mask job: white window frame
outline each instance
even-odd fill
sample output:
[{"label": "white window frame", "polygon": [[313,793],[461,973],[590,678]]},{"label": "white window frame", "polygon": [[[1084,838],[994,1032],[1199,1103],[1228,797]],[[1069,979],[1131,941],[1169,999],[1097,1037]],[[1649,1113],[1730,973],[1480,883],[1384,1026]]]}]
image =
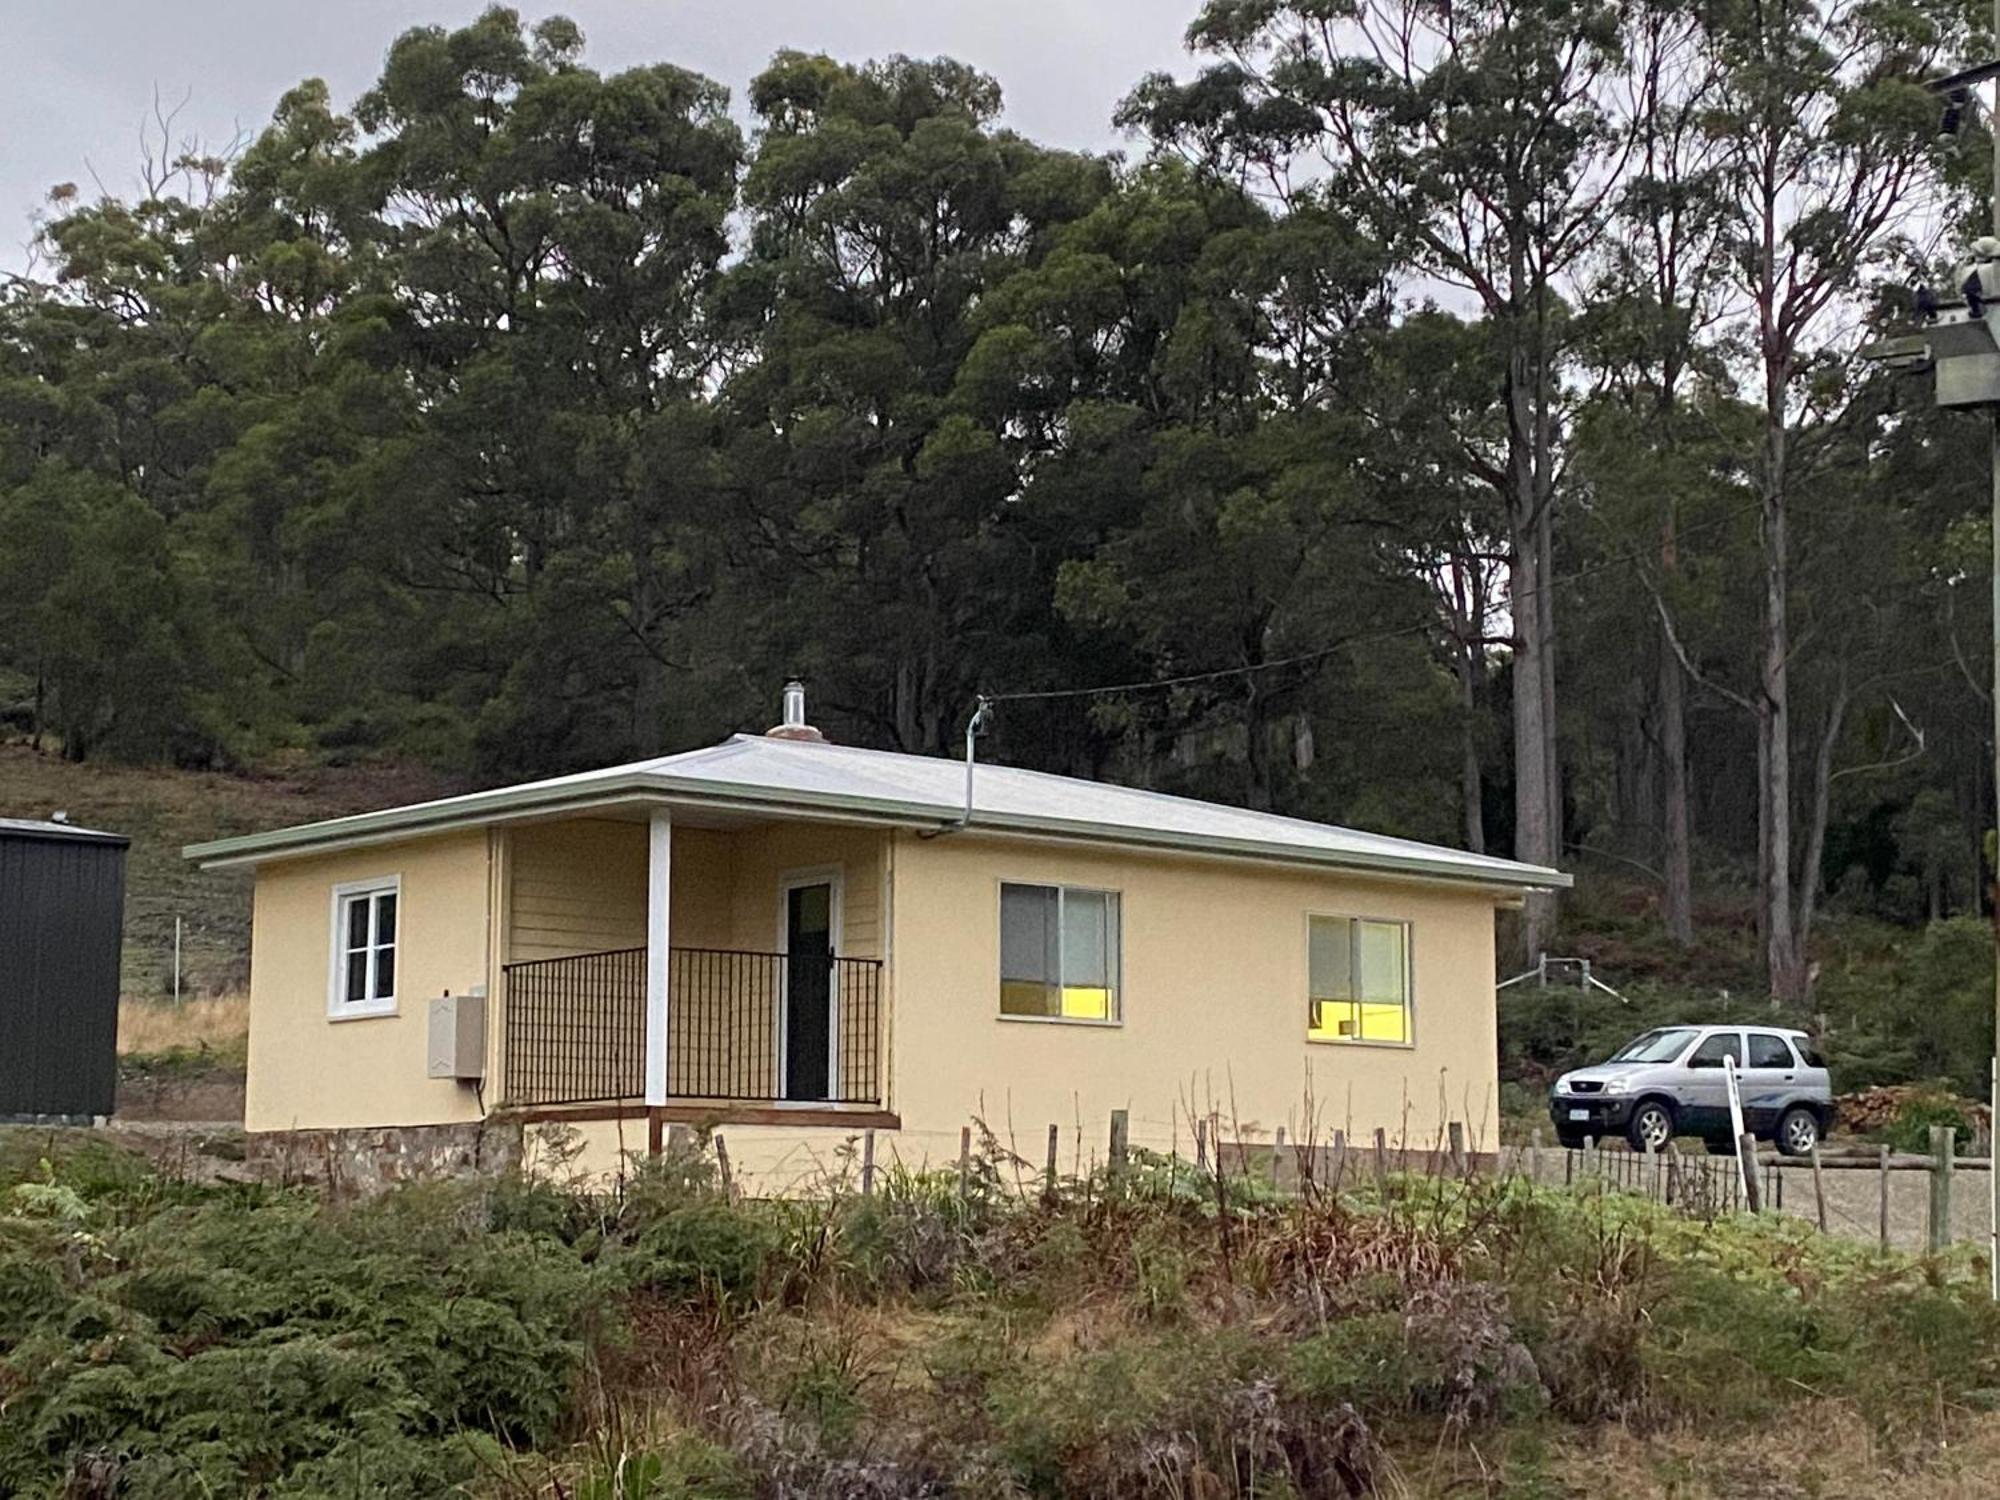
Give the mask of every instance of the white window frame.
[{"label": "white window frame", "polygon": [[994,888],[995,937],[1002,933],[1004,920],[1004,892],[1007,886],[1056,890],[1058,899],[1057,928],[1058,937],[1056,989],[1062,989],[1062,963],[1063,899],[1069,893],[1109,896],[1116,904],[1118,914],[1116,951],[1110,955],[1111,1015],[1104,1019],[1058,1015],[1025,1015],[1009,1013],[998,1008],[1000,986],[1005,986],[1004,962],[996,946],[996,1017],[1003,1022],[1120,1029],[1124,1023],[1123,945],[1125,933],[1125,911],[1122,890],[1046,879],[1001,877]]},{"label": "white window frame", "polygon": [[330,900],[327,1014],[330,1021],[355,1020],[397,1015],[399,1009],[398,996],[394,993],[351,1003],[345,1000],[348,955],[345,918],[349,902],[358,896],[371,899],[369,960],[372,984],[373,956],[376,951],[372,897],[386,892],[396,896],[395,989],[401,991],[407,930],[400,886],[400,873],[334,884]]},{"label": "white window frame", "polygon": [[[1411,919],[1357,912],[1307,910],[1303,924],[1304,990],[1308,1004],[1307,1044],[1345,1047],[1366,1047],[1411,1050],[1416,1046],[1418,1023],[1415,924]],[[1311,1027],[1312,985],[1311,975],[1312,925],[1316,919],[1394,925],[1403,932],[1405,989],[1404,1007],[1407,1020],[1407,1040],[1398,1041],[1353,1037],[1313,1036]]]}]

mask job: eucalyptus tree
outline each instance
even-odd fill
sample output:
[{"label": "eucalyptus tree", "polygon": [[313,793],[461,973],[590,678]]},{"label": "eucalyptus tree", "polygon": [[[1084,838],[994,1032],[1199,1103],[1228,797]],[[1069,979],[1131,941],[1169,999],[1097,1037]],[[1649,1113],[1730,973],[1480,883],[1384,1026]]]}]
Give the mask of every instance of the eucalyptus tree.
[{"label": "eucalyptus tree", "polygon": [[[1562,377],[1569,319],[1565,296],[1604,228],[1632,151],[1620,6],[1610,0],[1368,0],[1340,8],[1305,0],[1210,0],[1189,30],[1190,44],[1213,60],[1198,78],[1183,85],[1163,76],[1148,79],[1122,109],[1122,120],[1147,130],[1162,149],[1181,149],[1283,194],[1323,178],[1421,273],[1470,298],[1496,330],[1494,383],[1503,393],[1505,436],[1495,486],[1507,518],[1514,685],[1515,853],[1526,860],[1554,864],[1560,853],[1562,795],[1556,717],[1555,521],[1569,393]],[[1530,955],[1545,944],[1555,912],[1552,897],[1530,900],[1521,938]]]},{"label": "eucalyptus tree", "polygon": [[1631,113],[1635,147],[1628,176],[1612,203],[1613,231],[1598,244],[1588,269],[1579,361],[1592,385],[1588,481],[1595,517],[1609,527],[1612,547],[1654,559],[1640,570],[1647,588],[1617,590],[1617,602],[1651,625],[1631,645],[1652,657],[1651,675],[1625,673],[1625,717],[1642,754],[1620,756],[1627,823],[1650,827],[1655,834],[1663,925],[1670,940],[1685,947],[1693,942],[1693,891],[1687,734],[1688,679],[1662,615],[1682,570],[1681,518],[1691,490],[1708,484],[1717,460],[1712,393],[1726,378],[1718,326],[1726,315],[1728,284],[1724,229],[1728,209],[1727,144],[1708,126],[1721,89],[1720,71],[1696,10],[1670,1],[1636,10],[1627,22],[1628,52],[1635,89]]},{"label": "eucalyptus tree", "polygon": [[72,758],[100,752],[210,764],[252,750],[262,695],[236,691],[229,680],[247,666],[230,631],[206,601],[200,580],[211,559],[203,542],[210,482],[220,458],[260,412],[295,388],[299,367],[273,336],[279,319],[232,277],[232,249],[219,227],[228,161],[192,146],[153,163],[143,196],[87,200],[68,185],[54,192],[35,247],[43,278],[17,278],[0,308],[0,577],[0,662],[32,677],[32,732],[54,731]]},{"label": "eucalyptus tree", "polygon": [[375,446],[357,502],[389,529],[397,581],[456,603],[439,615],[450,658],[422,667],[457,678],[444,688],[477,716],[487,758],[516,766],[561,764],[659,749],[677,730],[670,716],[693,669],[687,621],[712,592],[715,537],[706,392],[719,366],[704,307],[726,253],[743,144],[720,85],[667,63],[601,76],[581,62],[582,35],[559,17],[525,29],[514,12],[497,7],[458,31],[422,27],[400,37],[355,114],[367,140],[355,167],[382,222],[389,291],[354,350],[362,360],[392,360],[408,391],[399,426]]},{"label": "eucalyptus tree", "polygon": [[936,751],[954,744],[981,686],[1011,685],[1035,673],[1047,646],[1047,604],[1054,559],[1035,551],[1019,522],[1024,450],[1016,435],[953,399],[976,336],[972,313],[1010,275],[1041,262],[1058,226],[1086,213],[1112,182],[1107,163],[1039,147],[997,127],[1002,98],[994,80],[955,62],[900,59],[860,66],[786,52],[753,82],[749,99],[760,128],[744,186],[749,242],[717,304],[723,331],[740,353],[719,390],[727,433],[724,470],[744,567],[727,608],[746,667],[809,675],[829,724],[910,751]]},{"label": "eucalyptus tree", "polygon": [[[1703,10],[1702,62],[1715,76],[1702,124],[1717,147],[1724,211],[1721,228],[1744,394],[1758,409],[1758,441],[1745,457],[1753,480],[1760,566],[1757,658],[1752,681],[1717,688],[1751,715],[1757,727],[1760,928],[1771,992],[1786,1001],[1804,1001],[1811,985],[1808,943],[1818,894],[1831,787],[1849,715],[1881,694],[1881,677],[1859,660],[1854,639],[1819,619],[1805,632],[1794,626],[1797,506],[1808,489],[1820,500],[1854,466],[1852,351],[1859,341],[1869,278],[1902,279],[1927,259],[1910,226],[1941,225],[1949,201],[1936,104],[1921,81],[1959,55],[1968,37],[1962,9],[1934,0],[1885,7],[1853,0],[1805,8],[1728,0]],[[1841,526],[1851,532],[1872,496],[1862,491]],[[1801,706],[1796,689],[1804,674],[1816,679],[1813,701]]]},{"label": "eucalyptus tree", "polygon": [[1511,644],[1505,615],[1509,527],[1498,497],[1505,484],[1506,415],[1503,394],[1489,376],[1495,360],[1490,323],[1464,320],[1434,306],[1408,310],[1380,342],[1369,378],[1356,398],[1379,433],[1370,461],[1380,493],[1397,497],[1388,536],[1410,572],[1428,584],[1440,647],[1451,669],[1457,694],[1458,800],[1465,847],[1483,853],[1489,842],[1485,794],[1495,736],[1495,651]]}]

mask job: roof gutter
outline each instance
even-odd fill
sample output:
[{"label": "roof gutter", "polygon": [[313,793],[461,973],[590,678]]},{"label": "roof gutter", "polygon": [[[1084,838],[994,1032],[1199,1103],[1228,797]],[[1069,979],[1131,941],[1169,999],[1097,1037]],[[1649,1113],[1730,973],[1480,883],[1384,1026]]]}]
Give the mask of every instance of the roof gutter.
[{"label": "roof gutter", "polygon": [[[561,813],[575,813],[668,801],[720,811],[883,824],[936,832],[965,828],[963,821],[950,820],[941,831],[937,806],[799,792],[775,794],[763,788],[706,781],[692,783],[654,774],[632,774],[577,787],[556,786],[525,793],[515,789],[454,799],[413,810],[364,814],[304,827],[189,845],[182,853],[206,868],[241,867],[269,859],[306,857]],[[1191,834],[1151,833],[1118,825],[1014,816],[988,811],[979,818],[979,831],[1278,862],[1289,866],[1344,870],[1510,890],[1563,890],[1574,882],[1563,871],[1508,862],[1482,867],[1418,856],[1313,849]]]}]

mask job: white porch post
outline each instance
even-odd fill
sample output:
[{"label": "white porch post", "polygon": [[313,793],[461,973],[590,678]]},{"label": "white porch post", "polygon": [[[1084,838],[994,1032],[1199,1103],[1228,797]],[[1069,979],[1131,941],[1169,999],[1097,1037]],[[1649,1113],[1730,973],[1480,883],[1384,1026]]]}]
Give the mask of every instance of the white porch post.
[{"label": "white porch post", "polygon": [[645,1090],[647,1106],[665,1105],[668,1097],[668,1021],[669,999],[671,816],[664,810],[651,814],[649,832],[645,1030],[646,1048]]}]

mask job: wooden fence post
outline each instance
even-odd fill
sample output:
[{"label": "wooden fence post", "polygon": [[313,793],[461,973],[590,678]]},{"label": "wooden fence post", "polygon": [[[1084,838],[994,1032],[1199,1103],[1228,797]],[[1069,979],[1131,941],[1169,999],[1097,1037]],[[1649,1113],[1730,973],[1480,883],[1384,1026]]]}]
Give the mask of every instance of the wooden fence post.
[{"label": "wooden fence post", "polygon": [[1126,1110],[1118,1109],[1110,1112],[1109,1149],[1109,1168],[1114,1179],[1122,1180],[1126,1169],[1129,1137],[1128,1114]]},{"label": "wooden fence post", "polygon": [[1529,1168],[1528,1175],[1531,1185],[1539,1182],[1539,1166],[1542,1147],[1542,1132],[1538,1125],[1531,1130],[1529,1150]]},{"label": "wooden fence post", "polygon": [[971,1126],[961,1126],[961,1137],[958,1164],[958,1197],[962,1202],[969,1197],[971,1145]]},{"label": "wooden fence post", "polygon": [[1955,1129],[1947,1126],[1931,1126],[1930,1131],[1931,1158],[1928,1227],[1928,1251],[1934,1255],[1943,1252],[1951,1243],[1951,1210],[1952,1184],[1955,1148]]},{"label": "wooden fence post", "polygon": [[1194,1125],[1195,1145],[1195,1165],[1198,1172],[1205,1172],[1208,1168],[1208,1121],[1204,1118],[1196,1120]]},{"label": "wooden fence post", "polygon": [[1816,1140],[1811,1149],[1810,1158],[1816,1205],[1816,1213],[1819,1232],[1825,1235],[1828,1231],[1828,1215],[1819,1146]]},{"label": "wooden fence post", "polygon": [[863,1131],[861,1171],[861,1193],[864,1198],[871,1197],[874,1191],[875,1167],[875,1133],[873,1128],[868,1128]]},{"label": "wooden fence post", "polygon": [[1879,1206],[1878,1234],[1880,1251],[1885,1254],[1891,1249],[1890,1230],[1890,1146],[1884,1142],[1878,1148]]},{"label": "wooden fence post", "polygon": [[1466,1176],[1467,1166],[1465,1151],[1464,1124],[1458,1121],[1450,1121],[1448,1125],[1448,1136],[1450,1160],[1454,1174],[1461,1177]]},{"label": "wooden fence post", "polygon": [[1333,1190],[1337,1195],[1343,1185],[1348,1155],[1347,1140],[1344,1129],[1336,1129],[1333,1133],[1333,1147],[1334,1163]]},{"label": "wooden fence post", "polygon": [[1052,1122],[1048,1127],[1046,1160],[1044,1177],[1045,1191],[1051,1198],[1056,1194],[1058,1179],[1058,1156],[1059,1128],[1057,1124]]},{"label": "wooden fence post", "polygon": [[1753,1215],[1761,1211],[1762,1204],[1755,1136],[1746,1130],[1739,1139],[1737,1145],[1742,1169],[1740,1174],[1745,1196],[1745,1206]]},{"label": "wooden fence post", "polygon": [[1286,1168],[1287,1144],[1287,1131],[1282,1125],[1275,1128],[1271,1168],[1271,1179],[1274,1190],[1283,1189],[1289,1175]]},{"label": "wooden fence post", "polygon": [[1374,1133],[1374,1146],[1376,1173],[1378,1187],[1385,1187],[1388,1173],[1386,1138],[1385,1128],[1377,1127]]},{"label": "wooden fence post", "polygon": [[736,1202],[736,1191],[725,1138],[719,1133],[713,1137],[716,1152],[720,1179],[726,1201],[732,1203]]}]

